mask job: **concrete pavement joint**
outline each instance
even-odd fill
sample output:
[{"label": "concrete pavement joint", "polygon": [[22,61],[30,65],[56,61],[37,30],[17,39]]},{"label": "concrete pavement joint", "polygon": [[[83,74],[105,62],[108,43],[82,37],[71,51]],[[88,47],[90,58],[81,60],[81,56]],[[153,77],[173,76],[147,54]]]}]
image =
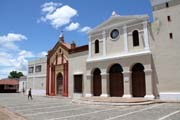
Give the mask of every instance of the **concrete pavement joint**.
[{"label": "concrete pavement joint", "polygon": [[171,116],[180,112],[180,110],[178,110],[176,111],[171,113],[165,116],[162,116],[164,117],[157,119],[159,120],[163,120]]}]

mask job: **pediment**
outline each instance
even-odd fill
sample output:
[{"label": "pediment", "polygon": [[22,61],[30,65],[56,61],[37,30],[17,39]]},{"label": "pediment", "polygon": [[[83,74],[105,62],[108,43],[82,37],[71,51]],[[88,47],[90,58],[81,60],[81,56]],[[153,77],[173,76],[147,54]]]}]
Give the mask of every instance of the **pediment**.
[{"label": "pediment", "polygon": [[129,23],[133,23],[131,22],[136,21],[140,20],[138,21],[148,20],[149,16],[148,18],[148,15],[138,15],[126,16],[114,15],[116,16],[112,16],[101,24],[96,27],[89,32],[88,34],[92,34],[99,31],[104,30],[111,26],[120,25],[125,25]]}]

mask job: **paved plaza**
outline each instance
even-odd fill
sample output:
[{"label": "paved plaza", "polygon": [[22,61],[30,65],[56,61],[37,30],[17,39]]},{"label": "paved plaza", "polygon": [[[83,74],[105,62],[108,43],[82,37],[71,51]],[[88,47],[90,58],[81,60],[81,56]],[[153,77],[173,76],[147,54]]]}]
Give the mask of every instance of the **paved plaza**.
[{"label": "paved plaza", "polygon": [[[180,103],[159,103],[147,105],[127,106],[120,106],[102,105],[98,105],[82,104],[72,103],[72,100],[67,98],[59,97],[39,97],[35,96],[32,100],[28,100],[26,95],[18,94],[0,94],[0,106],[4,106],[5,107],[9,110],[19,115],[28,120],[136,120],[180,120]],[[1,113],[0,113],[1,116],[3,114]]]}]

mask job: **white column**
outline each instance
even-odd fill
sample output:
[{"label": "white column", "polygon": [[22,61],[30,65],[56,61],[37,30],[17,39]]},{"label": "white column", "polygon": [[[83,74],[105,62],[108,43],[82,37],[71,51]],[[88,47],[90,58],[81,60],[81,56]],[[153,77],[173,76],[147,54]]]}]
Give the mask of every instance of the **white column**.
[{"label": "white column", "polygon": [[85,97],[92,97],[92,82],[91,84],[92,79],[92,75],[90,74],[86,74],[86,79],[87,77],[86,82],[84,85],[85,89],[84,87],[85,91]]},{"label": "white column", "polygon": [[125,26],[123,27],[124,37],[124,52],[128,52],[128,41],[127,30],[127,26]]},{"label": "white column", "polygon": [[91,36],[89,34],[89,46],[88,44],[89,50],[89,56],[87,57],[91,58],[91,54],[92,56],[91,51]]},{"label": "white column", "polygon": [[109,83],[109,81],[108,76],[110,76],[106,73],[101,73],[101,79],[102,83],[101,86],[102,90],[102,94],[99,96],[104,97],[108,97],[109,95],[109,91],[108,93],[109,89],[109,85],[108,87]]},{"label": "white column", "polygon": [[131,98],[132,97],[131,88],[131,72],[129,71],[125,71],[123,72],[124,84],[124,93],[123,98]]},{"label": "white column", "polygon": [[150,69],[146,69],[145,72],[145,76],[146,90],[146,94],[145,98],[150,99],[154,99],[155,98],[153,94],[153,90],[152,77],[152,70]]},{"label": "white column", "polygon": [[149,50],[149,46],[148,33],[148,27],[147,29],[148,25],[147,27],[148,23],[146,20],[144,23],[143,21],[144,34],[144,38],[145,48],[143,49]]},{"label": "white column", "polygon": [[106,32],[104,31],[102,32],[103,40],[103,56],[106,56]]}]

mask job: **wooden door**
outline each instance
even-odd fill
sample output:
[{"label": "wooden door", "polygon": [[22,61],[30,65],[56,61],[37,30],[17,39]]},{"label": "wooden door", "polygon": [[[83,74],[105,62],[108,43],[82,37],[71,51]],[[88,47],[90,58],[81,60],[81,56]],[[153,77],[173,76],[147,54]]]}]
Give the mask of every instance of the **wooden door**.
[{"label": "wooden door", "polygon": [[144,97],[146,94],[145,79],[145,75],[144,71],[135,71],[133,72],[132,73],[132,89],[133,97]]},{"label": "wooden door", "polygon": [[74,93],[82,93],[82,77],[83,79],[82,75],[75,75],[74,78]]},{"label": "wooden door", "polygon": [[95,70],[95,71],[93,75],[93,95],[96,96],[100,96],[102,92],[101,89],[101,78],[100,71],[99,70]]},{"label": "wooden door", "polygon": [[59,73],[57,77],[57,93],[58,95],[62,95],[63,93],[63,77],[61,73]]},{"label": "wooden door", "polygon": [[115,97],[122,97],[124,93],[123,81],[123,77],[122,73],[110,73],[110,96]]}]

